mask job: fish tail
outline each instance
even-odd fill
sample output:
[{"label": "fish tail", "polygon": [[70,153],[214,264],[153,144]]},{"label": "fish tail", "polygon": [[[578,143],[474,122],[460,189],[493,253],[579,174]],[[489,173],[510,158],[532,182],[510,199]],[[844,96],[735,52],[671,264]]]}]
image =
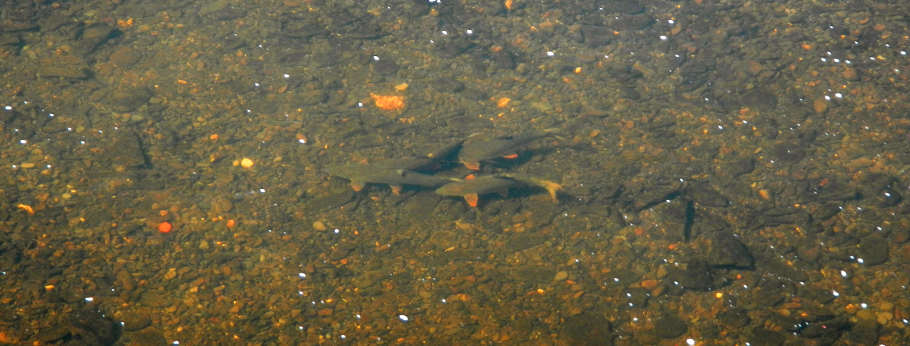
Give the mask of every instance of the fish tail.
[{"label": "fish tail", "polygon": [[548,193],[553,201],[557,202],[558,198],[557,197],[557,192],[562,189],[561,185],[555,182],[547,180],[541,179],[531,178],[531,181],[537,185],[545,189]]},{"label": "fish tail", "polygon": [[562,189],[561,184],[549,180],[531,177],[521,176],[516,175],[512,174],[503,174],[503,176],[509,178],[542,188],[546,190],[554,202],[558,202],[558,191]]}]

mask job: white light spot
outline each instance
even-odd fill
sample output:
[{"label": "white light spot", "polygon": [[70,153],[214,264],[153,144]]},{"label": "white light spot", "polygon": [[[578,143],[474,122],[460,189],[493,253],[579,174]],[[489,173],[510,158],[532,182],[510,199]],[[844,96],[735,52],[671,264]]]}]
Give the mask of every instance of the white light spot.
[{"label": "white light spot", "polygon": [[669,39],[668,38],[666,35],[660,35],[659,38],[661,41],[665,41]]},{"label": "white light spot", "polygon": [[692,338],[687,338],[686,340],[686,344],[690,346],[694,346],[696,344],[696,340],[695,340]]},{"label": "white light spot", "polygon": [[286,79],[290,78],[290,74],[286,73],[285,73],[281,76],[284,76],[282,77]]},{"label": "white light spot", "polygon": [[298,277],[302,279],[306,279],[307,278],[307,274],[303,272],[301,272],[297,274]]},{"label": "white light spot", "polygon": [[90,303],[94,301],[94,298],[92,297],[85,297],[84,300],[85,302]]},{"label": "white light spot", "polygon": [[839,293],[837,290],[832,290],[832,295],[835,297],[839,297],[840,294]]},{"label": "white light spot", "polygon": [[552,51],[547,51],[546,54],[546,56],[551,57],[555,55],[556,54]]},{"label": "white light spot", "polygon": [[403,314],[399,314],[398,317],[398,319],[402,322],[409,322],[409,318],[408,316]]}]

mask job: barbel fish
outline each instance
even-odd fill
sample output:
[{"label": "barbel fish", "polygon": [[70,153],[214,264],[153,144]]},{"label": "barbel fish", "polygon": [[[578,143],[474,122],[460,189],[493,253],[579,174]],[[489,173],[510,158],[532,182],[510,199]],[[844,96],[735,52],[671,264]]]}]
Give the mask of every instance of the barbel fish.
[{"label": "barbel fish", "polygon": [[397,168],[390,168],[364,164],[355,164],[346,165],[331,167],[329,171],[331,175],[340,177],[350,181],[350,186],[356,191],[360,191],[368,184],[386,184],[390,186],[393,192],[397,194],[402,190],[403,186],[415,186],[427,188],[435,188],[451,182],[455,179],[426,174],[414,171]]},{"label": "barbel fish", "polygon": [[385,184],[390,185],[394,193],[399,193],[403,186],[416,186],[428,188],[434,188],[453,181],[454,178],[440,177],[420,172],[434,170],[445,160],[453,156],[461,146],[462,142],[458,141],[422,156],[400,158],[380,160],[370,164],[360,163],[352,163],[328,167],[329,174],[349,180],[352,188],[356,191],[362,190],[366,184]]},{"label": "barbel fish", "polygon": [[479,134],[473,135],[465,140],[458,155],[459,162],[469,169],[474,170],[479,170],[481,162],[499,158],[514,159],[518,157],[518,150],[533,141],[541,138],[553,135],[553,130],[544,130],[544,131],[511,136],[507,136],[491,137]]},{"label": "barbel fish", "polygon": [[457,197],[461,197],[472,207],[477,207],[480,196],[493,193],[497,193],[504,197],[507,196],[509,189],[518,187],[529,186],[539,187],[545,189],[554,201],[557,202],[557,193],[561,188],[560,184],[547,180],[511,174],[502,174],[498,175],[490,175],[471,178],[450,182],[436,189],[435,193],[444,196]]}]

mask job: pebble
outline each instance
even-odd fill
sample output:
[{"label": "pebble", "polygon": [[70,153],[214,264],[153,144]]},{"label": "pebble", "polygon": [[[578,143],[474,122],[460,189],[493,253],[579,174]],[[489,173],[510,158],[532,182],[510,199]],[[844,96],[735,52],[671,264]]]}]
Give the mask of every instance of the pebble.
[{"label": "pebble", "polygon": [[878,312],[876,315],[876,320],[879,324],[884,325],[888,324],[892,319],[894,315],[890,312]]},{"label": "pebble", "polygon": [[813,102],[813,108],[816,113],[824,113],[827,109],[827,102],[824,98],[818,97],[820,98],[816,98]]},{"label": "pebble", "polygon": [[888,259],[889,249],[889,244],[888,240],[881,236],[877,235],[871,235],[860,241],[859,248],[859,254],[864,261],[863,263],[867,265],[875,265],[884,263]]},{"label": "pebble", "polygon": [[567,279],[568,277],[568,273],[565,271],[560,271],[556,273],[553,280],[556,281],[563,281]]}]

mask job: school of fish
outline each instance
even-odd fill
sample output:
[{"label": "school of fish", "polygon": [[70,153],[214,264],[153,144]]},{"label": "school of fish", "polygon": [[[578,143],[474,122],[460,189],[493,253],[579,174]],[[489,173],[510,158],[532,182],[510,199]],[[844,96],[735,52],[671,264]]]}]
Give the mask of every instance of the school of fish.
[{"label": "school of fish", "polygon": [[400,158],[379,160],[372,163],[354,163],[328,167],[328,174],[350,181],[350,186],[356,191],[360,191],[368,184],[388,185],[396,195],[406,186],[427,189],[434,189],[435,193],[442,196],[463,198],[471,207],[477,207],[482,196],[495,193],[507,198],[509,189],[524,188],[536,188],[545,190],[554,202],[558,200],[557,192],[563,188],[560,184],[544,179],[512,173],[501,173],[476,176],[472,173],[462,178],[435,175],[455,161],[472,171],[481,171],[481,165],[500,160],[518,158],[518,151],[535,140],[553,135],[552,129],[543,131],[510,136],[488,136],[479,134],[470,136],[466,139],[443,147],[426,155]]}]

